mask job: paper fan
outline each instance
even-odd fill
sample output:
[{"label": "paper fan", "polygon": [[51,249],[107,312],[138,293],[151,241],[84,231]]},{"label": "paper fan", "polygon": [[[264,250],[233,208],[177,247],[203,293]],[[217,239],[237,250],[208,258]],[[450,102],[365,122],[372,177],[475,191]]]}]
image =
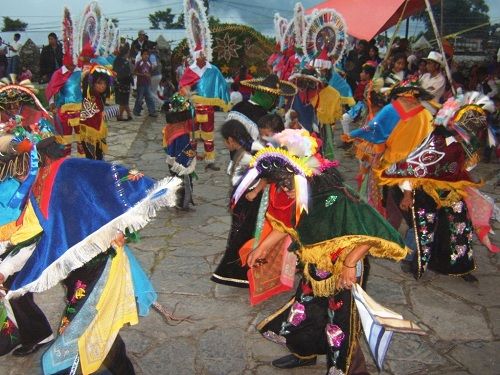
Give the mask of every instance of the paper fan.
[{"label": "paper fan", "polygon": [[326,46],[328,56],[335,62],[341,58],[345,50],[347,34],[347,29],[346,24],[342,16],[333,9],[326,9],[319,11],[314,11],[306,28],[304,43],[307,55],[312,59]]},{"label": "paper fan", "polygon": [[93,1],[85,7],[84,11],[81,18],[80,23],[78,35],[78,52],[82,50],[88,41],[93,48],[96,53],[98,53],[97,47],[99,46],[99,40],[101,36],[101,30],[103,26],[101,23],[101,12],[99,6],[97,2]]},{"label": "paper fan", "polygon": [[77,58],[77,54],[74,48],[74,26],[71,15],[69,9],[65,6],[63,16],[62,33],[63,51],[64,55],[71,56],[74,64],[76,64]]},{"label": "paper fan", "polygon": [[280,15],[279,13],[275,13],[274,18],[274,26],[275,30],[276,42],[280,44],[281,47],[282,40],[284,36],[287,29],[288,24],[288,20]]},{"label": "paper fan", "polygon": [[187,32],[187,39],[191,55],[193,56],[195,51],[199,46],[203,50],[204,54],[208,61],[212,61],[212,39],[208,21],[206,9],[201,0],[184,0],[185,27]]}]

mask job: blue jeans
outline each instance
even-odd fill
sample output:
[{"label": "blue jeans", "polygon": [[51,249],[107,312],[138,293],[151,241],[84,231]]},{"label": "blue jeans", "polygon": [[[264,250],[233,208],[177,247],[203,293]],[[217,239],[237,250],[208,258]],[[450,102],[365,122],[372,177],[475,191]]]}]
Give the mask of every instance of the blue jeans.
[{"label": "blue jeans", "polygon": [[136,100],[133,111],[136,115],[140,114],[142,109],[142,104],[144,98],[150,115],[156,113],[155,107],[155,103],[152,95],[150,90],[152,86],[148,85],[137,85],[137,95]]},{"label": "blue jeans", "polygon": [[18,56],[12,56],[14,57],[9,57],[8,60],[7,75],[13,73],[17,75],[19,74],[20,70],[20,57]]}]

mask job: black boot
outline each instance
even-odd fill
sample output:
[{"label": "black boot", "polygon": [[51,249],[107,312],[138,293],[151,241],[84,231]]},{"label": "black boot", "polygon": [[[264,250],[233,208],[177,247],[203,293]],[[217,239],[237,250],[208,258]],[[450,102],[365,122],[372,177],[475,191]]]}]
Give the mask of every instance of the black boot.
[{"label": "black boot", "polygon": [[273,366],[278,368],[287,369],[299,367],[315,365],[318,358],[314,357],[309,359],[301,359],[294,355],[291,354],[272,361]]}]

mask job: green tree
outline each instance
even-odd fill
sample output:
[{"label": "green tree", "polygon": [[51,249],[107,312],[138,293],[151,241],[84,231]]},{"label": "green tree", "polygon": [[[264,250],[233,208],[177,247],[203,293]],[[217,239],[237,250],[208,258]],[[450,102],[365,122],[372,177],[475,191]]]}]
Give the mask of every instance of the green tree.
[{"label": "green tree", "polygon": [[[489,8],[484,0],[443,0],[443,25],[442,36],[453,34],[482,24],[491,22],[488,15]],[[433,38],[434,34],[428,13],[425,11],[414,17],[414,18],[425,22],[427,30],[426,37]],[[468,37],[487,38],[489,29],[488,24],[483,27],[472,30],[465,35]],[[432,9],[438,28],[441,26],[441,5],[439,1]]]},{"label": "green tree", "polygon": [[154,13],[149,15],[149,20],[151,23],[150,29],[168,29],[175,28],[176,22],[174,22],[175,15],[171,13],[173,12],[171,8],[166,8],[166,11],[157,11]]},{"label": "green tree", "polygon": [[23,22],[19,19],[12,19],[9,17],[3,17],[3,21],[4,25],[2,29],[2,32],[18,31],[25,31],[28,25],[27,23]]}]

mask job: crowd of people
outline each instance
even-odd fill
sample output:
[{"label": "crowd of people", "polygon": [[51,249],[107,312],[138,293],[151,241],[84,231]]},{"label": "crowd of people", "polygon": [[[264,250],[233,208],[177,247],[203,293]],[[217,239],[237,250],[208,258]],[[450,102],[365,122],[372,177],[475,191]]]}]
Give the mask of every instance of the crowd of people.
[{"label": "crowd of people", "polygon": [[[402,261],[401,269],[419,280],[428,269],[476,283],[472,239],[474,234],[492,253],[500,250],[488,240],[489,222],[495,204],[479,190],[480,183],[469,173],[483,155],[488,162],[495,150],[499,116],[498,64],[465,74],[453,69],[451,83],[443,70],[450,57],[436,51],[413,54],[404,38],[389,46],[361,40],[343,57],[334,50],[343,42],[338,21],[323,26],[338,37],[314,41],[314,51],[305,51],[297,40],[268,58],[269,73],[255,79],[243,65],[230,81],[212,63],[208,25],[189,29],[189,52],[175,72],[176,84],[164,77],[158,51],[142,29],[131,44],[122,39],[114,52],[102,55],[87,41],[76,55],[69,44],[62,47],[54,33],[48,34],[49,44],[42,49],[40,71],[49,108],[44,108],[35,96],[29,74],[19,59],[19,33],[7,47],[9,56],[0,73],[17,73],[21,79],[0,85],[0,182],[2,186],[0,220],[0,281],[8,289],[2,306],[5,311],[0,340],[0,354],[29,355],[51,342],[42,359],[43,373],[92,373],[104,367],[113,374],[135,373],[118,332],[123,324],[135,324],[155,299],[151,286],[125,243],[149,220],[157,208],[174,205],[187,211],[194,203],[196,161],[205,161],[205,170],[217,171],[214,137],[216,110],[230,111],[220,131],[230,156],[226,166],[229,179],[231,223],[224,253],[210,280],[217,283],[248,289],[252,306],[297,286],[291,300],[257,325],[258,331],[269,340],[285,345],[292,353],[271,362],[274,367],[287,369],[315,364],[319,355],[326,355],[328,374],[368,374],[359,342],[361,325],[354,292],[368,283],[369,255]],[[150,117],[157,117],[160,106],[166,113],[163,142],[171,177],[156,183],[135,170],[104,162],[107,149],[106,103],[113,92],[118,110],[117,121],[127,121],[142,114],[144,100]],[[56,340],[42,311],[36,305],[31,294],[49,289],[60,281],[66,288],[67,303]],[[344,148],[359,160],[358,187],[348,186],[337,169],[339,148]],[[334,139],[335,124],[342,124],[342,140]],[[106,310],[117,310],[112,321],[107,320]],[[129,105],[132,91],[137,92],[133,109]],[[89,208],[86,215],[76,208],[83,203]],[[197,153],[198,140],[202,140],[204,153]]]}]

